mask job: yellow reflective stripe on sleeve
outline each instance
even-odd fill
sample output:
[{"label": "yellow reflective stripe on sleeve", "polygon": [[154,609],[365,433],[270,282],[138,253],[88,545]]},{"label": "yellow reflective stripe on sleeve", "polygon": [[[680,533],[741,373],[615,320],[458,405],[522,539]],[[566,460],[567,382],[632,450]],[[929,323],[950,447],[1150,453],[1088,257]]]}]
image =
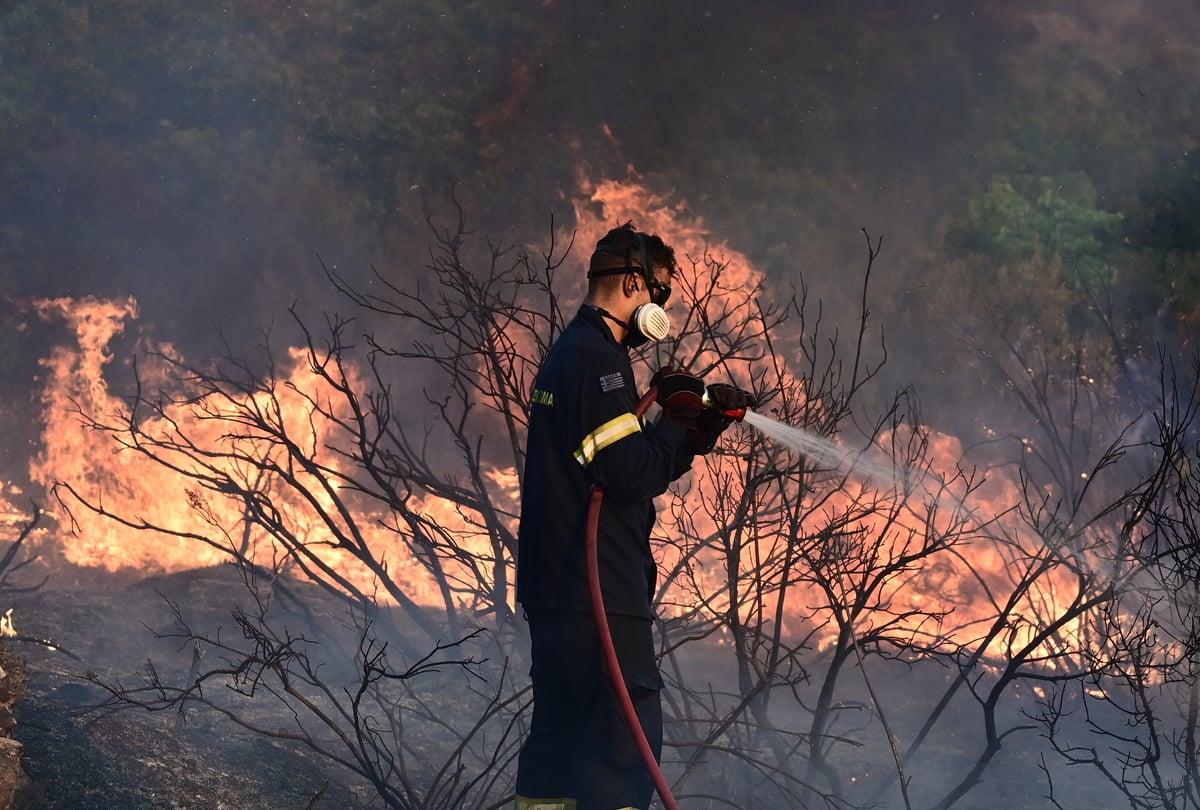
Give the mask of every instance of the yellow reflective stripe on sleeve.
[{"label": "yellow reflective stripe on sleeve", "polygon": [[605,423],[584,437],[579,447],[574,453],[574,457],[581,465],[585,466],[591,462],[599,451],[621,439],[641,430],[641,425],[637,417],[632,413],[625,413]]},{"label": "yellow reflective stripe on sleeve", "polygon": [[575,810],[578,802],[573,798],[563,798],[545,799],[524,797],[518,794],[515,798],[515,810]]}]

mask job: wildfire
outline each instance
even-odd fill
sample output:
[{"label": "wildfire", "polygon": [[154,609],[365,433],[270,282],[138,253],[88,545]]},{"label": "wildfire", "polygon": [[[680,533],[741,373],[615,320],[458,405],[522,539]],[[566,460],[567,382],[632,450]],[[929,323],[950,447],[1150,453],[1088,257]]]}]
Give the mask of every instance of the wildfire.
[{"label": "wildfire", "polygon": [[[721,264],[721,291],[708,304],[708,317],[715,323],[727,315],[728,300],[743,291],[760,289],[762,298],[770,298],[771,286],[745,254],[713,236],[704,220],[690,211],[685,201],[656,191],[634,178],[628,181],[606,180],[593,184],[584,179],[575,202],[576,244],[591,245],[615,224],[631,220],[642,230],[664,234],[676,250],[685,290],[703,289],[713,265],[704,258],[711,257]],[[986,592],[1003,593],[1011,582],[1013,558],[1002,546],[981,535],[962,548],[962,557],[943,555],[929,561],[910,575],[898,577],[880,594],[880,604],[889,606],[884,621],[892,614],[935,607],[951,612],[939,633],[964,639],[977,637],[975,625],[995,614]],[[1006,513],[1021,498],[1017,480],[993,469],[984,483],[971,494],[969,507],[961,502],[964,493],[960,482],[943,493],[934,513],[919,497],[891,523],[883,514],[866,518],[853,527],[867,533],[887,533],[883,554],[898,554],[927,528],[944,529],[952,519],[962,519],[961,508],[974,510],[977,524]],[[953,480],[965,455],[959,438],[930,428],[927,451],[930,467],[943,481]],[[708,467],[697,463],[692,474],[692,500],[710,503],[719,489],[740,478],[727,459]],[[715,612],[722,610],[726,566],[715,550],[698,556],[701,563],[691,574],[701,592],[712,595]],[[659,509],[659,532],[668,537],[687,529],[696,536],[711,536],[722,529],[699,510],[688,511],[684,525]],[[811,592],[790,600],[785,622],[806,621],[821,602],[820,593]],[[1069,576],[1051,576],[1036,596],[1048,604],[1031,607],[1030,614],[1054,608],[1056,586],[1064,597],[1069,593]],[[845,508],[864,493],[861,483],[853,480],[823,503],[827,512]],[[749,364],[721,363],[721,372],[731,374],[735,383],[745,385],[751,380]],[[661,568],[669,568],[679,557],[673,544],[664,544]],[[795,352],[791,334],[773,335],[773,340]],[[1029,639],[1034,631],[1031,625],[1015,629],[1013,639]],[[780,372],[780,384],[797,383],[786,364]],[[745,554],[750,561],[770,551],[758,549]],[[1080,628],[1075,621],[1063,633],[1073,636]],[[784,349],[785,364],[800,357]],[[885,447],[893,437],[885,431],[879,443]],[[760,539],[756,545],[777,543],[778,537]],[[702,351],[697,356],[711,359],[712,354]],[[1020,533],[1019,527],[1005,526],[1008,531]],[[818,645],[832,639],[818,636]]]},{"label": "wildfire", "polygon": [[[263,565],[279,563],[278,543],[248,514],[246,501],[214,487],[200,488],[190,470],[269,492],[281,524],[299,539],[318,545],[322,565],[365,593],[378,593],[376,573],[328,541],[331,531],[354,527],[409,598],[422,605],[440,606],[445,595],[403,540],[404,527],[375,504],[353,497],[353,470],[343,454],[354,450],[339,421],[348,417],[336,391],[311,368],[306,348],[290,348],[269,390],[242,395],[230,393],[207,400],[202,408],[183,401],[136,421],[141,433],[162,440],[155,459],[115,431],[81,428],[81,412],[103,423],[118,424],[128,415],[124,401],[111,390],[105,372],[112,362],[111,342],[138,318],[137,301],[88,298],[42,300],[36,307],[41,317],[64,319],[74,330],[75,346],[59,346],[40,362],[46,371],[42,449],[30,464],[31,479],[46,489],[61,481],[70,483],[83,498],[129,520],[123,524],[81,507],[59,517],[64,554],[72,563],[111,570],[132,569],[145,574],[177,571],[224,562],[235,548]],[[707,225],[680,200],[653,191],[638,181],[586,183],[575,203],[576,245],[592,245],[615,223],[633,220],[640,229],[664,234],[675,247],[689,286],[702,285],[707,266],[701,257],[717,255],[724,266],[721,284],[732,290],[752,290],[765,280],[746,255],[711,237]],[[1013,562],[1000,548],[980,537],[957,558],[947,555],[901,578],[880,596],[893,614],[936,604],[951,609],[956,625],[967,628],[989,615],[988,588],[1002,592]],[[271,480],[253,480],[262,467],[247,462],[273,459],[279,444],[239,416],[263,414],[289,436],[302,437],[305,450],[324,472],[297,472],[297,479],[311,499]],[[449,500],[418,491],[409,498],[413,512],[460,539],[461,545],[484,560],[494,554],[480,516]],[[953,510],[943,503],[937,515],[926,515],[918,503],[886,530],[883,515],[862,520],[864,532],[892,531],[897,544],[923,532],[922,519],[944,525]],[[507,514],[501,521],[514,533],[519,497],[517,473],[512,467],[485,467],[486,484]],[[972,506],[984,515],[1001,513],[1018,499],[1017,483],[994,474],[986,486],[972,495]],[[722,605],[723,563],[712,550],[701,555],[689,573],[694,586]],[[934,470],[952,478],[963,455],[958,438],[932,430],[928,450]],[[709,501],[729,480],[726,459],[709,468],[697,464],[688,498]],[[821,594],[793,590],[787,622],[811,621]],[[137,366],[145,388],[168,383],[167,363],[152,356]],[[577,280],[563,303],[578,300],[587,250],[575,250],[563,272]],[[699,510],[684,516],[693,535],[709,536],[723,529]],[[835,510],[863,494],[853,481],[821,507]],[[365,396],[369,375],[350,368],[347,383],[358,396]],[[686,528],[660,508],[659,532],[669,535]],[[661,563],[665,571],[679,561],[679,548],[666,545]],[[732,364],[735,382],[748,383],[749,366]],[[169,343],[154,346],[165,358],[179,358]],[[203,447],[205,469],[184,448]],[[487,576],[466,564],[453,576]],[[688,599],[683,591],[666,595],[668,603]],[[2,624],[11,635],[11,608]],[[210,538],[209,545],[183,536]]]},{"label": "wildfire", "polygon": [[[111,392],[104,372],[112,357],[107,346],[139,313],[134,299],[118,302],[88,298],[41,301],[37,308],[43,317],[60,316],[73,327],[78,345],[57,347],[41,364],[49,371],[43,397],[45,425],[41,452],[31,461],[30,478],[48,489],[60,481],[69,483],[85,498],[113,513],[176,533],[212,537],[216,546],[123,525],[85,508],[72,507],[70,520],[60,513],[60,523],[75,529],[62,537],[65,557],[76,564],[113,570],[132,569],[148,574],[178,571],[228,561],[230,548],[245,542],[255,562],[270,563],[276,550],[264,532],[248,520],[243,500],[211,491],[201,492],[183,470],[199,471],[197,460],[180,451],[160,450],[166,465],[124,443],[119,433],[81,429],[82,414],[117,425],[127,413],[125,403]],[[215,399],[199,409],[183,404],[167,406],[164,415],[143,419],[137,426],[146,435],[163,439],[167,448],[185,436],[192,445],[224,453],[210,471],[252,487],[253,466],[241,460],[266,459],[276,450],[268,438],[252,429],[234,434],[222,417],[236,419],[240,408],[275,414],[290,435],[306,436],[311,455],[335,471],[343,466],[331,450],[340,441],[334,422],[315,413],[316,403],[330,402],[333,394],[311,370],[301,348],[290,348],[282,376],[270,392],[222,402]],[[307,503],[297,492],[281,489],[272,496],[288,529],[301,538],[321,538],[322,522],[316,509],[331,510],[332,495],[313,479],[301,474],[316,503]],[[373,591],[373,576],[336,549],[322,549],[321,556],[367,592]],[[418,563],[405,553],[386,554],[392,575],[411,584],[416,597],[425,584]],[[395,535],[379,526],[378,515],[362,512],[349,516],[368,535],[367,541],[385,550],[397,545]],[[145,385],[167,384],[165,364],[151,360],[138,365]],[[168,357],[177,356],[170,344],[154,347]]]},{"label": "wildfire", "polygon": [[18,632],[14,625],[12,616],[14,609],[10,607],[5,612],[0,618],[0,637],[4,637],[9,638],[18,636]]}]

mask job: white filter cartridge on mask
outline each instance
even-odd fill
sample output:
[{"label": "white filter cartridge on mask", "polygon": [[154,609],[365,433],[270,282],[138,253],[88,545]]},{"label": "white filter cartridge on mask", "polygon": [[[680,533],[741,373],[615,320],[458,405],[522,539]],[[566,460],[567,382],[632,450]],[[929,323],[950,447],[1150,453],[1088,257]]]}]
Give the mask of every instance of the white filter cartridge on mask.
[{"label": "white filter cartridge on mask", "polygon": [[639,306],[634,312],[633,319],[637,331],[647,339],[654,341],[663,340],[671,334],[671,325],[669,316],[663,308],[657,304],[650,303]]}]

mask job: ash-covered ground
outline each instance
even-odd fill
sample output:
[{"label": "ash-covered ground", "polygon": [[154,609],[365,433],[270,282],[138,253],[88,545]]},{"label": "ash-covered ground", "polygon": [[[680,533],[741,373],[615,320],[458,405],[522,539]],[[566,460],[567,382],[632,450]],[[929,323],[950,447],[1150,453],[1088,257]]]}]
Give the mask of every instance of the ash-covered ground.
[{"label": "ash-covered ground", "polygon": [[[167,679],[187,679],[192,662],[190,650],[176,641],[155,638],[150,629],[168,630],[174,621],[164,597],[175,601],[195,628],[236,632],[229,611],[249,598],[233,567],[200,570],[134,582],[91,572],[12,598],[19,633],[51,639],[81,660],[27,642],[15,645],[28,661],[28,693],[17,709],[16,737],[24,744],[24,765],[33,782],[30,806],[54,808],[290,808],[383,807],[369,784],[301,745],[256,734],[203,707],[153,713],[138,709],[111,713],[86,710],[104,700],[104,691],[84,678],[89,670],[107,682],[136,683],[148,658]],[[881,807],[901,807],[898,791],[873,796],[872,786],[893,767],[879,723],[872,717],[860,673],[853,667],[844,675],[838,699],[861,708],[849,711],[839,731],[864,743],[839,749],[834,759],[851,780],[849,800]],[[914,808],[932,800],[957,780],[981,745],[980,716],[973,702],[964,694],[941,721],[921,760],[911,768]],[[1037,808],[1051,806],[1039,761],[1045,748],[1034,730],[1012,736],[979,785],[957,807]],[[885,670],[873,657],[871,674],[900,741],[910,738],[952,675],[948,670],[928,664],[912,668],[898,663]],[[1055,767],[1055,798],[1065,807],[1115,807],[1117,798],[1088,769]],[[471,713],[454,673],[432,673],[423,684],[426,694],[444,692],[444,712]],[[265,725],[288,722],[279,705],[262,697],[238,701],[252,719]],[[712,654],[716,640],[690,645],[680,663],[686,667],[711,667],[730,656]],[[779,699],[771,721],[778,727],[803,729],[805,718],[790,700]],[[699,780],[718,790],[722,779],[752,778],[714,760]],[[1004,721],[1021,723],[1020,708],[1032,709],[1035,697],[1027,686],[1016,691]],[[317,618],[334,616],[338,608],[318,592],[301,588]],[[429,765],[437,761],[438,741],[413,728],[414,749],[429,744]],[[519,650],[509,669],[522,682],[526,668]],[[714,690],[730,682],[731,672],[711,671]],[[501,663],[492,658],[482,669],[494,679]],[[350,678],[331,661],[331,681]],[[692,801],[686,807],[720,807],[711,801]],[[680,751],[667,748],[666,761],[678,761]],[[813,652],[813,669],[821,670],[819,654]],[[299,632],[305,619],[289,620]]]},{"label": "ash-covered ground", "polygon": [[[34,782],[34,805],[49,808],[228,808],[373,807],[373,791],[303,747],[257,735],[212,712],[197,708],[153,713],[138,709],[109,713],[86,710],[104,701],[105,691],[84,679],[89,670],[107,682],[138,683],[138,670],[150,659],[165,675],[186,678],[192,658],[187,646],[180,652],[178,642],[155,638],[150,629],[171,629],[173,618],[163,596],[175,600],[198,626],[233,629],[230,608],[246,601],[242,584],[231,569],[206,569],[129,584],[95,575],[96,585],[63,590],[50,586],[13,599],[19,632],[54,640],[79,658],[78,662],[34,644],[17,645],[28,661],[28,693],[17,709],[17,737],[24,745],[24,766]],[[264,701],[257,711],[276,710]]]}]

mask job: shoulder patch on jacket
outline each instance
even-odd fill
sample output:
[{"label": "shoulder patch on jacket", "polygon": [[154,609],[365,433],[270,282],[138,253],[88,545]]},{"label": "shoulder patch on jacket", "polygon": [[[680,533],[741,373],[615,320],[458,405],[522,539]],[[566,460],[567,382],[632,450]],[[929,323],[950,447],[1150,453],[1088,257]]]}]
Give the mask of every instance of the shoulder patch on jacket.
[{"label": "shoulder patch on jacket", "polygon": [[599,382],[602,392],[607,393],[624,387],[626,383],[622,372],[613,372],[599,377]]}]

